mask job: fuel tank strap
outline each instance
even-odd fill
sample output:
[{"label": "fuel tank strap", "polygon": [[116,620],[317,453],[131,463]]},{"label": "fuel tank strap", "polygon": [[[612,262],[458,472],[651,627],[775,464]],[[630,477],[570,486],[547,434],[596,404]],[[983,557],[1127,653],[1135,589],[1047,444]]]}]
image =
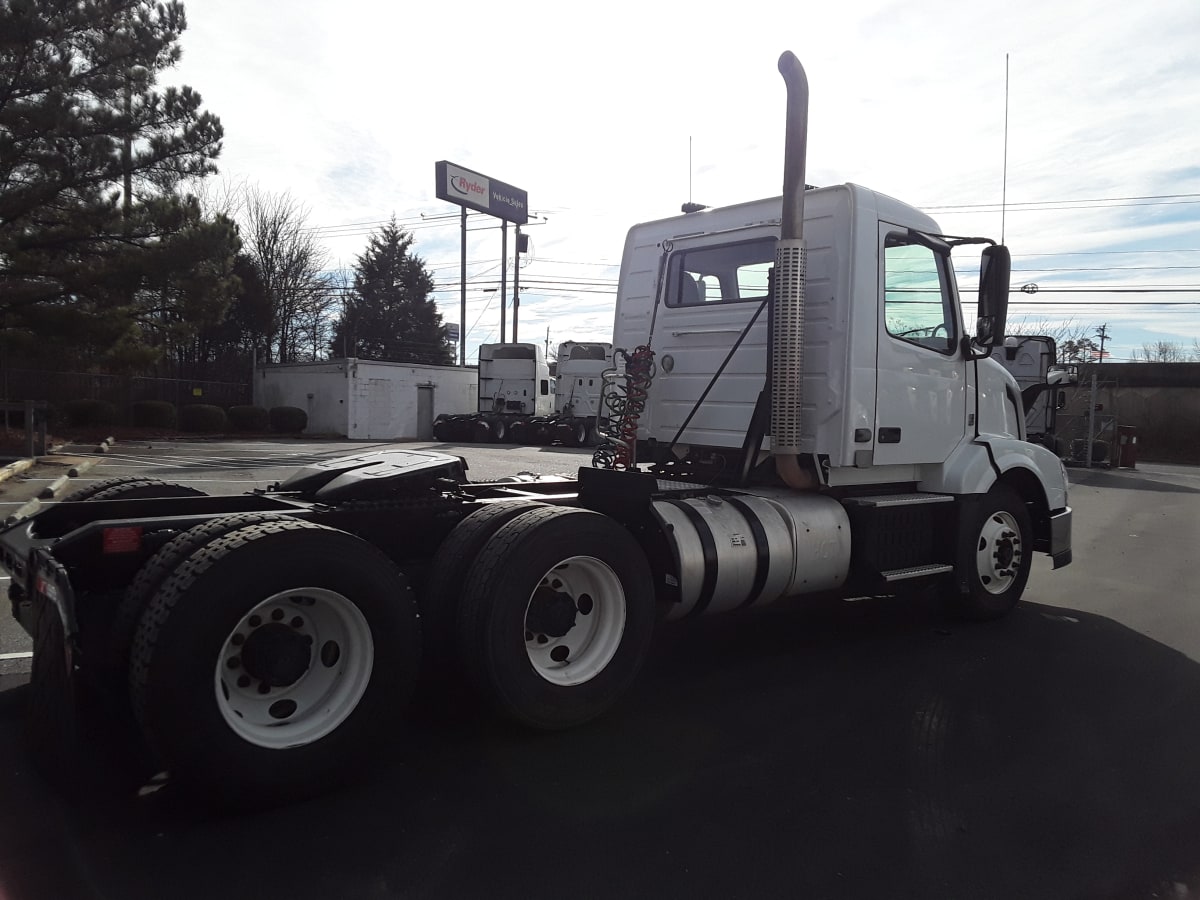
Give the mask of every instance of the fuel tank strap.
[{"label": "fuel tank strap", "polygon": [[756,551],[756,569],[753,583],[748,594],[738,608],[743,608],[754,604],[761,596],[767,580],[770,564],[770,555],[767,534],[756,512],[747,504],[737,497],[730,495],[724,500],[741,512],[754,538]]},{"label": "fuel tank strap", "polygon": [[699,595],[695,604],[688,615],[695,616],[703,614],[713,599],[718,573],[718,556],[715,542],[710,526],[695,508],[683,501],[677,500],[667,500],[669,504],[679,509],[688,519],[694,528],[702,549],[704,569]]}]

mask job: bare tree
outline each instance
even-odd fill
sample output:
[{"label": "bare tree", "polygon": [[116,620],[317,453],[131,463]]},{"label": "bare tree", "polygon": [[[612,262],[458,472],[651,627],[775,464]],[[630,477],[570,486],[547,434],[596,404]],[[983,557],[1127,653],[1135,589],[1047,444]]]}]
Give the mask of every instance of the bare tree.
[{"label": "bare tree", "polygon": [[1133,361],[1138,362],[1163,362],[1172,363],[1189,361],[1189,349],[1181,342],[1161,341],[1144,342],[1141,351],[1134,350]]},{"label": "bare tree", "polygon": [[1079,324],[1073,318],[1055,323],[1047,323],[1043,321],[1030,322],[1026,316],[1018,321],[1009,323],[1007,330],[1009,334],[1022,335],[1042,335],[1051,337],[1055,342],[1059,363],[1087,363],[1096,360],[1100,347],[1092,337],[1097,333],[1097,326]]},{"label": "bare tree", "polygon": [[302,325],[306,308],[328,291],[324,273],[328,252],[319,244],[313,231],[305,225],[308,211],[288,194],[272,195],[256,187],[247,188],[241,231],[245,249],[258,268],[271,308],[270,324],[262,342],[264,358],[279,362],[291,362],[300,358],[300,346],[307,343]]},{"label": "bare tree", "polygon": [[316,361],[327,358],[337,312],[341,309],[342,291],[332,280],[325,280],[320,287],[315,287],[298,305],[295,324],[295,343],[298,361]]}]

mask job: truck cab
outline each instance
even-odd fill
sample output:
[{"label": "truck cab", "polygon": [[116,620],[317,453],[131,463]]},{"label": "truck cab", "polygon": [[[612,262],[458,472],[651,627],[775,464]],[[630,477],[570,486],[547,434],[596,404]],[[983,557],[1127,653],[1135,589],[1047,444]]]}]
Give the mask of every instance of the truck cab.
[{"label": "truck cab", "polygon": [[533,343],[510,343],[506,344],[482,344],[479,349],[479,413],[512,413],[543,416],[552,414],[554,407],[553,382],[541,346]]},{"label": "truck cab", "polygon": [[557,391],[555,401],[555,412],[559,418],[589,420],[593,423],[598,413],[603,373],[613,365],[613,349],[611,343],[566,341],[559,344],[557,360]]},{"label": "truck cab", "polygon": [[[911,484],[922,490],[968,493],[983,491],[995,477],[988,452],[1052,485],[1049,503],[1056,508],[1065,506],[1065,490],[1057,457],[1025,441],[1025,420],[1017,382],[1000,364],[972,350],[951,260],[951,246],[933,219],[907,204],[853,183],[805,191],[806,293],[801,341],[803,403],[800,412],[800,448],[823,486]],[[775,198],[693,213],[635,226],[625,242],[613,340],[620,348],[647,342],[654,350],[657,370],[638,435],[660,453],[665,444],[673,457],[725,457],[745,442],[771,354],[767,306],[782,200]],[[766,460],[771,444],[765,436],[757,440],[755,464]]]}]

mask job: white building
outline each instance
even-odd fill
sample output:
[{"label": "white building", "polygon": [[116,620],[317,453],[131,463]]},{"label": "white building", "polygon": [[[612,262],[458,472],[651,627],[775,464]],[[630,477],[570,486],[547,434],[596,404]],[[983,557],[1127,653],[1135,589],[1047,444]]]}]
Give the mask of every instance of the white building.
[{"label": "white building", "polygon": [[477,370],[473,367],[463,368],[401,363],[364,361],[352,357],[312,363],[261,364],[254,375],[254,404],[262,407],[291,406],[306,410],[308,415],[307,434],[333,434],[353,439],[432,440],[432,424],[437,415],[474,412],[477,407]]}]

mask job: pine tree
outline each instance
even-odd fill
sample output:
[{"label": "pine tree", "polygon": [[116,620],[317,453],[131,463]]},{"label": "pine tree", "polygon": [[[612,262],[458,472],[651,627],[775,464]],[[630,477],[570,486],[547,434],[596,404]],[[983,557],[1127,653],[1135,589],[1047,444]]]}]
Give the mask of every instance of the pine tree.
[{"label": "pine tree", "polygon": [[397,226],[394,219],[370,237],[367,250],[356,259],[354,282],[342,315],[335,328],[330,347],[334,354],[375,360],[447,365],[453,363],[453,353],[446,340],[446,330],[432,297],[433,281],[421,258],[410,252],[414,237]]},{"label": "pine tree", "polygon": [[29,342],[89,361],[105,355],[114,364],[133,369],[162,354],[163,344],[219,319],[237,285],[232,268],[239,242],[231,221],[204,217],[197,203],[178,193],[183,182],[212,173],[223,132],[218,118],[201,110],[201,97],[189,87],[154,90],[159,73],[180,59],[178,39],[186,24],[182,3],[147,0],[0,0],[0,311],[9,347]]}]

